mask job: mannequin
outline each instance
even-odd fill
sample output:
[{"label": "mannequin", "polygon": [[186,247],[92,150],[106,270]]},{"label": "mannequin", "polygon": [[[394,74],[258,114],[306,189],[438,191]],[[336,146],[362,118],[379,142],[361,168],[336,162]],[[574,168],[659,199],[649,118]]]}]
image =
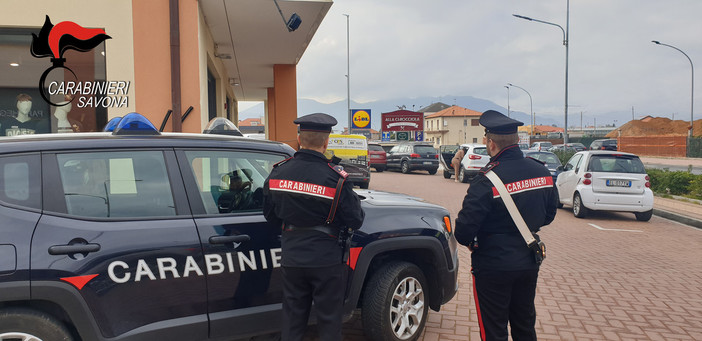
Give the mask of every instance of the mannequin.
[{"label": "mannequin", "polygon": [[54,112],[54,116],[57,120],[57,133],[69,133],[74,131],[72,126],[68,118],[68,114],[72,108],[72,104],[70,102],[70,96],[66,94],[66,101],[58,103],[61,104],[65,104],[65,105],[57,107]]},{"label": "mannequin", "polygon": [[17,96],[17,108],[18,112],[16,117],[9,117],[2,121],[0,135],[4,135],[9,136],[50,132],[49,120],[45,118],[32,118],[30,115],[32,107],[32,97],[27,94],[22,93]]}]

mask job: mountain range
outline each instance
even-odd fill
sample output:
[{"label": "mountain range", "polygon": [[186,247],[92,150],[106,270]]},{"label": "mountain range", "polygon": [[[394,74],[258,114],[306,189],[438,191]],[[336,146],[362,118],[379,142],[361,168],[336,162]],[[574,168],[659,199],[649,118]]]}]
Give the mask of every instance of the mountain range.
[{"label": "mountain range", "polygon": [[[470,96],[454,96],[432,97],[427,96],[416,98],[400,98],[388,100],[381,100],[363,103],[356,102],[352,100],[350,105],[351,109],[370,109],[372,129],[379,130],[381,114],[401,109],[417,111],[434,103],[443,103],[449,105],[455,105],[480,112],[488,110],[496,110],[506,114],[508,109],[491,101]],[[329,103],[322,103],[312,99],[302,99],[298,100],[298,116],[320,112],[327,113],[335,117],[338,122],[339,131],[346,127],[348,121],[347,104],[345,100]],[[599,127],[608,124],[614,124],[618,126],[627,122],[632,118],[631,113],[622,112],[604,113],[595,117],[595,121]],[[264,117],[264,111],[263,102],[240,112],[239,119]],[[536,112],[536,125],[563,126],[563,117],[543,116]],[[529,114],[521,111],[510,111],[510,116],[529,125],[531,120]],[[573,111],[569,116],[569,127],[580,127],[582,117]],[[585,126],[592,126],[592,116],[588,122],[586,117]]]}]

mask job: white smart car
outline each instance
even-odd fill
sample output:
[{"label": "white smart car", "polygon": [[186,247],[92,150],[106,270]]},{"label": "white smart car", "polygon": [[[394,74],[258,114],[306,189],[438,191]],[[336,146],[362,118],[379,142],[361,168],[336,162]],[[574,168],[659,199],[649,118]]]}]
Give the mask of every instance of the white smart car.
[{"label": "white smart car", "polygon": [[613,151],[582,151],[575,154],[568,162],[558,176],[556,183],[560,200],[560,207],[564,204],[572,206],[574,215],[580,218],[586,217],[588,210],[618,211],[633,212],[637,220],[644,221],[651,220],[654,199],[650,186],[650,180],[639,157],[635,154]]}]

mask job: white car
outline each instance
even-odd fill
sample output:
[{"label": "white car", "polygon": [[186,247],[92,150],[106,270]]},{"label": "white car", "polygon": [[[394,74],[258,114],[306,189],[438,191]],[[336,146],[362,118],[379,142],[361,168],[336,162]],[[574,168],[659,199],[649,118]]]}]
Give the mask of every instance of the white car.
[{"label": "white car", "polygon": [[457,177],[460,182],[466,183],[471,178],[477,175],[480,169],[487,165],[489,163],[490,157],[487,151],[486,145],[482,144],[462,144],[460,148],[466,148],[467,150],[461,162],[461,166]]},{"label": "white car", "polygon": [[561,207],[564,204],[572,206],[574,215],[579,218],[585,217],[590,210],[633,212],[639,221],[647,221],[651,219],[654,199],[650,186],[650,180],[639,157],[635,154],[613,151],[582,151],[573,155],[557,178],[556,183]]}]

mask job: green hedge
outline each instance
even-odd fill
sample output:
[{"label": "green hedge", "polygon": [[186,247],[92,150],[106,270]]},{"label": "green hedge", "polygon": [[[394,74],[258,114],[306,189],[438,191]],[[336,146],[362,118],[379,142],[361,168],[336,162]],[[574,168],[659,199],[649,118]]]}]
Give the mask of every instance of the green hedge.
[{"label": "green hedge", "polygon": [[651,188],[656,193],[676,195],[688,197],[702,200],[702,175],[696,175],[686,171],[672,171],[661,169],[647,169],[646,171],[650,178]]}]

